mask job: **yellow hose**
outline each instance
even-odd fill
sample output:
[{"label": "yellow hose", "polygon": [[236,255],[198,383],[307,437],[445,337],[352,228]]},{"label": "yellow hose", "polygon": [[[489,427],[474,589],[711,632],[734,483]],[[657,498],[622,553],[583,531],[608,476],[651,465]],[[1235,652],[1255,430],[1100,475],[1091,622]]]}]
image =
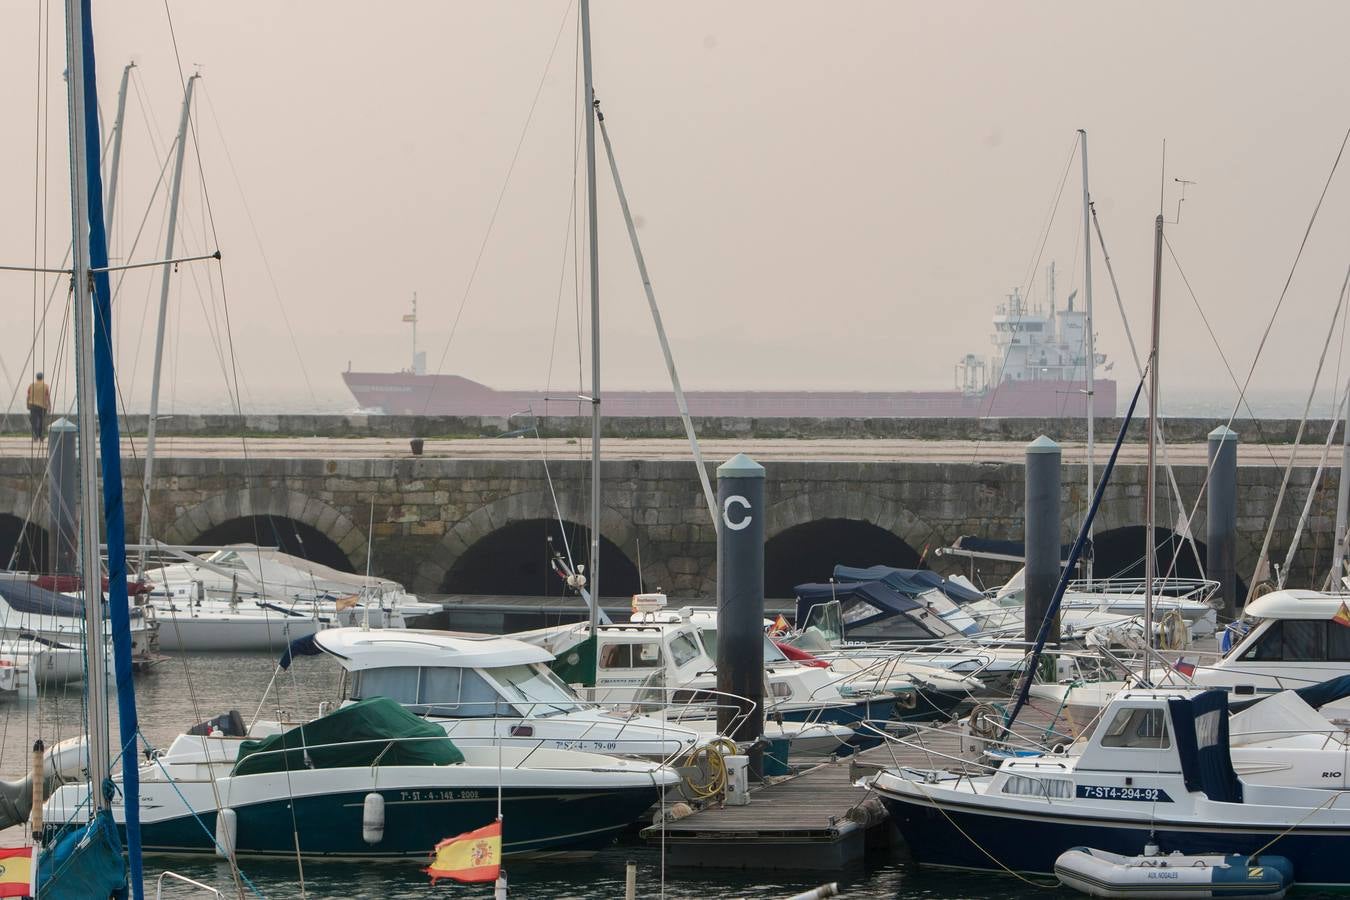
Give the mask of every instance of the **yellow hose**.
[{"label": "yellow hose", "polygon": [[724,794],[727,786],[727,771],[724,756],[737,754],[739,749],[734,742],[726,738],[720,737],[708,743],[694,748],[683,761],[682,767],[686,769],[695,769],[705,777],[697,781],[689,774],[685,774],[681,782],[681,790],[690,800],[705,801]]}]

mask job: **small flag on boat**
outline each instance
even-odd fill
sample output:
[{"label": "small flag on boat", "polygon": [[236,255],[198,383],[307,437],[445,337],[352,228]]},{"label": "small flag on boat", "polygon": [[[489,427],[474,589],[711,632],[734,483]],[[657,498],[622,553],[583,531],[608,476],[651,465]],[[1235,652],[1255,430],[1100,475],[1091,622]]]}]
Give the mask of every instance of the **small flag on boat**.
[{"label": "small flag on boat", "polygon": [[447,878],[462,882],[488,882],[497,880],[500,872],[502,846],[501,841],[502,823],[500,819],[489,825],[442,841],[434,848],[431,865],[423,871],[431,876],[433,886],[439,878]]},{"label": "small flag on boat", "polygon": [[791,625],[785,617],[780,612],[775,619],[772,626],[772,630],[774,634],[785,634],[791,630]]},{"label": "small flag on boat", "polygon": [[359,597],[353,594],[337,598],[335,602],[335,607],[336,611],[343,611],[357,606]]},{"label": "small flag on boat", "polygon": [[1342,601],[1338,610],[1331,620],[1343,626],[1350,627],[1350,609],[1344,601]]},{"label": "small flag on boat", "polygon": [[1187,662],[1182,658],[1173,663],[1173,667],[1176,671],[1185,676],[1190,677],[1194,675],[1196,668],[1196,664]]},{"label": "small flag on boat", "polygon": [[415,323],[417,319],[415,311],[414,313],[408,314],[403,315],[402,320],[404,322]]},{"label": "small flag on boat", "polygon": [[32,874],[32,847],[17,847],[0,849],[0,897],[30,897]]}]

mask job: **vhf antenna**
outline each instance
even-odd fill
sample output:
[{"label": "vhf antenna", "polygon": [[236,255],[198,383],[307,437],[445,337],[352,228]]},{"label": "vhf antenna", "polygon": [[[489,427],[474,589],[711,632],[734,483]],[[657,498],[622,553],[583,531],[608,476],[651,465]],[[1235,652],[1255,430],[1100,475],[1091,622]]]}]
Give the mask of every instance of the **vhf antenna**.
[{"label": "vhf antenna", "polygon": [[1175,219],[1170,221],[1169,224],[1179,224],[1181,216],[1182,206],[1185,199],[1186,187],[1198,183],[1194,181],[1174,177],[1173,181],[1181,185],[1181,189],[1180,196],[1177,202],[1176,216]]}]

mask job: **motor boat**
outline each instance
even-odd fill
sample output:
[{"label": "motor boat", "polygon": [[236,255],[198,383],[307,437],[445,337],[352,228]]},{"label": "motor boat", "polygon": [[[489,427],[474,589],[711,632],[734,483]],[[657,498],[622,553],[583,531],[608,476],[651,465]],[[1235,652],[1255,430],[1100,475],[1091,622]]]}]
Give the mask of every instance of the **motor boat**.
[{"label": "motor boat", "polygon": [[[83,601],[76,596],[43,586],[42,579],[21,573],[0,573],[0,642],[14,643],[14,648],[41,655],[42,679],[62,682],[83,678],[82,650],[85,632]],[[158,659],[159,639],[159,622],[142,608],[133,606],[129,612],[133,663],[137,667],[149,665]],[[110,628],[105,618],[104,641],[110,641]]]},{"label": "motor boat", "polygon": [[714,737],[675,724],[582,699],[547,667],[554,657],[539,646],[508,638],[438,631],[337,628],[318,632],[309,643],[341,665],[343,703],[358,702],[379,696],[393,700],[423,719],[440,725],[458,746],[512,744],[674,760]]},{"label": "motor boat", "polygon": [[1113,696],[1093,731],[1066,748],[1042,753],[1024,752],[1008,756],[989,774],[904,767],[889,768],[861,782],[879,795],[919,864],[982,870],[1051,873],[1061,852],[1080,845],[1132,858],[1154,843],[1161,853],[1203,854],[1272,853],[1289,858],[1300,885],[1350,885],[1350,860],[1339,849],[1350,827],[1350,805],[1344,802],[1343,782],[1323,785],[1316,754],[1299,763],[1300,748],[1256,747],[1269,761],[1279,757],[1300,773],[1294,785],[1261,783],[1259,774],[1243,775],[1234,766],[1237,756],[1230,742],[1229,697],[1225,690],[1128,689]]},{"label": "motor boat", "polygon": [[[347,705],[315,720],[289,727],[276,722],[258,723],[241,735],[216,726],[181,735],[140,765],[141,835],[145,852],[293,857],[370,858],[424,858],[440,839],[491,824],[502,811],[504,854],[588,854],[605,847],[680,779],[674,770],[655,762],[550,747],[453,741],[438,724],[427,722],[388,698],[376,698]],[[89,808],[87,783],[57,787],[43,807],[48,837],[85,821]],[[112,814],[120,830],[126,832],[121,790],[112,799]]]}]

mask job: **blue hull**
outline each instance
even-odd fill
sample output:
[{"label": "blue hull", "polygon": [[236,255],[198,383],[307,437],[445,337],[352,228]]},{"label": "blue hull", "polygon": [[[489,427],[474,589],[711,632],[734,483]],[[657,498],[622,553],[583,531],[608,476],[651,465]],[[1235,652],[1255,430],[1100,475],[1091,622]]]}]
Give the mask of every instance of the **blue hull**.
[{"label": "blue hull", "polygon": [[[915,861],[922,865],[1000,872],[1006,867],[1015,871],[1052,875],[1058,854],[1080,845],[1125,855],[1140,854],[1151,834],[1147,822],[1134,826],[1093,818],[1039,817],[1025,810],[1013,817],[945,804],[942,811],[926,804],[884,796],[882,800],[904,838]],[[1249,854],[1259,852],[1287,857],[1293,865],[1295,879],[1299,884],[1350,885],[1350,828],[1304,829],[1277,839],[1278,831],[1242,828],[1209,822],[1201,829],[1176,829],[1157,824],[1152,832],[1163,853],[1178,851],[1188,854]]]},{"label": "blue hull", "polygon": [[[286,798],[236,808],[238,853],[242,855],[295,856],[297,838],[301,855],[347,858],[426,858],[439,840],[489,825],[497,816],[496,791],[482,791],[483,797],[462,798],[465,790],[383,790],[386,817],[382,841],[368,845],[362,838],[364,791],[295,799],[294,815]],[[655,785],[618,791],[527,789],[508,789],[503,796],[503,850],[504,854],[588,852],[605,848],[660,798]],[[200,813],[200,823],[191,816],[141,824],[145,853],[214,854],[215,811]],[[125,826],[118,826],[125,839]]]}]

